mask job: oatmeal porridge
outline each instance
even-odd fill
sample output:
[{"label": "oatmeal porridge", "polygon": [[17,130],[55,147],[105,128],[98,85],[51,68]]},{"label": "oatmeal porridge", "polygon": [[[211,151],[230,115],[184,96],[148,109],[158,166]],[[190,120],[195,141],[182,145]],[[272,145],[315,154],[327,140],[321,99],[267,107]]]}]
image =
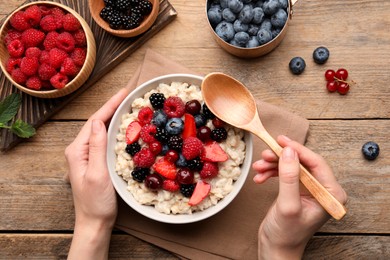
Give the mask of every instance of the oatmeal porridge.
[{"label": "oatmeal porridge", "polygon": [[[157,211],[167,214],[190,214],[196,211],[201,211],[215,205],[232,191],[234,183],[241,174],[241,166],[245,157],[244,131],[231,126],[214,117],[204,104],[200,107],[203,101],[199,86],[178,82],[173,82],[169,84],[159,84],[154,90],[150,91],[140,98],[135,99],[127,114],[123,115],[115,146],[116,160],[116,171],[127,183],[127,188],[129,192],[140,204],[154,206]],[[206,193],[202,194],[199,182],[205,185],[209,188]],[[193,198],[200,195],[202,198]]]}]

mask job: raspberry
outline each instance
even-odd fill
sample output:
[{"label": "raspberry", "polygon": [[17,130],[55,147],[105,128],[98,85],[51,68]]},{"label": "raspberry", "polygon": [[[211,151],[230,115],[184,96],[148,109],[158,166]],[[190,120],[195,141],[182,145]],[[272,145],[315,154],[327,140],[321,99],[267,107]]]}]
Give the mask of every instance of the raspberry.
[{"label": "raspberry", "polygon": [[38,74],[41,80],[49,80],[57,73],[55,69],[48,64],[46,63],[44,63],[40,65],[38,70]]},{"label": "raspberry", "polygon": [[24,15],[24,12],[22,11],[17,11],[10,19],[10,23],[13,28],[19,31],[24,31],[30,28],[31,28],[31,26],[27,21]]},{"label": "raspberry", "polygon": [[54,88],[53,87],[50,82],[51,81],[40,81],[42,82],[42,86],[41,89],[49,90]]},{"label": "raspberry", "polygon": [[57,41],[57,39],[59,35],[56,31],[51,31],[53,32],[49,32],[46,36],[43,43],[44,48],[49,51],[50,50],[56,47]]},{"label": "raspberry", "polygon": [[189,137],[183,140],[182,153],[185,159],[187,160],[191,160],[199,156],[201,153],[203,147],[203,143],[198,138],[194,137]]},{"label": "raspberry", "polygon": [[156,141],[156,138],[153,136],[156,134],[157,130],[156,126],[152,124],[146,124],[148,125],[144,125],[141,129],[140,136],[143,141],[147,143],[151,143]]},{"label": "raspberry", "polygon": [[57,89],[61,89],[65,87],[65,86],[69,81],[68,77],[67,76],[60,73],[55,74],[50,80],[51,85],[55,88]]},{"label": "raspberry", "polygon": [[27,22],[33,26],[34,27],[39,25],[42,17],[42,14],[40,8],[36,5],[30,5],[24,12],[24,16]]},{"label": "raspberry", "polygon": [[61,29],[63,26],[63,18],[65,14],[63,10],[62,9],[58,7],[55,7],[51,9],[51,15],[53,15],[56,21],[57,27],[57,29]]},{"label": "raspberry", "polygon": [[22,58],[20,67],[22,72],[27,76],[32,76],[36,74],[39,66],[38,58],[32,57],[33,58],[25,57],[23,58]]},{"label": "raspberry", "polygon": [[8,46],[7,44],[7,49],[11,57],[21,57],[23,55],[24,51],[24,46],[22,42],[20,40],[16,39],[15,38]]},{"label": "raspberry", "polygon": [[71,57],[76,65],[82,67],[84,63],[86,58],[86,53],[85,49],[81,48],[75,48],[75,50],[71,53]]},{"label": "raspberry", "polygon": [[81,25],[77,18],[72,14],[70,12],[63,17],[63,28],[67,31],[76,31],[81,28]]},{"label": "raspberry", "polygon": [[167,115],[169,118],[178,117],[180,117],[179,118],[183,116],[185,111],[185,105],[181,98],[177,97],[170,97],[166,99],[164,103],[164,111]]},{"label": "raspberry", "polygon": [[74,50],[75,46],[75,41],[73,37],[70,33],[66,32],[64,32],[58,35],[57,40],[56,44],[58,48],[63,50],[67,52],[71,52]]},{"label": "raspberry", "polygon": [[60,68],[63,62],[68,56],[68,54],[64,51],[57,48],[52,48],[49,53],[50,64],[54,69]]},{"label": "raspberry", "polygon": [[203,167],[199,173],[201,178],[203,179],[212,178],[216,177],[218,174],[219,169],[217,164],[212,162],[204,162]]},{"label": "raspberry", "polygon": [[151,121],[153,117],[153,110],[149,107],[144,107],[139,111],[138,115],[138,119],[141,125],[143,126],[149,124],[150,124]]},{"label": "raspberry", "polygon": [[75,40],[76,46],[78,46],[83,47],[87,45],[86,35],[85,34],[83,30],[84,29],[80,29],[78,30],[73,33],[73,37]]},{"label": "raspberry", "polygon": [[24,31],[21,38],[26,48],[31,47],[36,47],[40,45],[44,40],[45,39],[45,35],[43,32],[36,29],[31,28]]},{"label": "raspberry", "polygon": [[43,17],[41,21],[40,20],[40,25],[41,29],[47,32],[54,31],[57,29],[57,23],[55,17],[52,15],[48,15],[44,17]]},{"label": "raspberry", "polygon": [[155,162],[155,158],[153,154],[148,148],[144,147],[139,152],[134,155],[133,160],[136,166],[139,167],[143,168],[147,168],[151,167],[154,163]]},{"label": "raspberry", "polygon": [[45,16],[51,14],[51,9],[48,7],[44,5],[39,5],[39,6],[42,16]]},{"label": "raspberry", "polygon": [[30,48],[26,49],[25,53],[25,57],[29,57],[30,58],[34,57],[39,59],[41,55],[41,50],[37,47],[28,47]]},{"label": "raspberry", "polygon": [[45,63],[49,64],[50,62],[50,58],[49,51],[44,50],[42,51],[41,52],[41,56],[40,54],[39,60],[40,64],[44,64]]},{"label": "raspberry", "polygon": [[36,76],[35,76],[28,78],[26,82],[26,86],[30,89],[36,90],[40,90],[42,86],[41,80]]},{"label": "raspberry", "polygon": [[21,58],[9,58],[6,63],[6,71],[10,74],[12,74],[12,71],[16,69],[20,68],[21,60]]},{"label": "raspberry", "polygon": [[20,40],[21,40],[21,33],[15,30],[11,29],[9,29],[4,39],[5,45],[8,46],[12,41],[17,39]]},{"label": "raspberry", "polygon": [[66,58],[62,64],[60,71],[62,74],[67,75],[73,77],[77,75],[80,70],[80,68],[75,65],[74,61],[70,58]]},{"label": "raspberry", "polygon": [[11,76],[15,82],[22,85],[25,84],[25,83],[27,79],[23,72],[22,73],[21,69],[17,68],[12,71]]}]

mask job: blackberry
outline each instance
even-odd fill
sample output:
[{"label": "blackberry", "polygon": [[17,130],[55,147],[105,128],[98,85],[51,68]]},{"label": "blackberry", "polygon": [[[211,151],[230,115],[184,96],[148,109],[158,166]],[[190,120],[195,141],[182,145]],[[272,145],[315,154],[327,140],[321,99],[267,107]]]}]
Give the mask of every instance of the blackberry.
[{"label": "blackberry", "polygon": [[129,30],[130,29],[134,29],[136,27],[134,22],[132,21],[131,16],[125,15],[122,18],[122,25],[123,29]]},{"label": "blackberry", "polygon": [[117,1],[115,0],[104,0],[104,3],[106,7],[115,7]]},{"label": "blackberry", "polygon": [[151,2],[147,0],[141,0],[139,4],[141,11],[143,15],[149,15],[151,13],[153,6]]},{"label": "blackberry", "polygon": [[100,17],[107,22],[108,22],[109,18],[113,15],[113,8],[109,6],[107,6],[102,9],[100,13]]},{"label": "blackberry", "polygon": [[116,6],[117,10],[123,11],[127,11],[129,8],[130,10],[131,4],[129,0],[116,0]]},{"label": "blackberry", "polygon": [[168,142],[169,140],[169,136],[165,129],[166,128],[161,128],[157,127],[157,129],[156,133],[154,137],[159,141],[164,144]]},{"label": "blackberry", "polygon": [[115,29],[120,29],[122,25],[122,17],[120,13],[116,11],[114,11],[112,16],[108,18],[109,20],[109,24],[110,28]]},{"label": "blackberry", "polygon": [[174,135],[170,137],[168,141],[168,146],[169,148],[177,151],[181,151],[183,143],[183,139],[180,136]]},{"label": "blackberry", "polygon": [[140,14],[132,12],[130,16],[131,21],[133,22],[135,27],[137,27],[141,24],[142,20],[142,16]]},{"label": "blackberry", "polygon": [[131,173],[132,176],[134,180],[140,183],[142,183],[145,179],[150,173],[150,169],[148,168],[135,167]]},{"label": "blackberry", "polygon": [[164,95],[165,94],[159,93],[153,93],[149,98],[149,100],[151,104],[154,109],[159,109],[163,108],[164,103],[166,99]]},{"label": "blackberry", "polygon": [[212,119],[216,117],[215,116],[209,109],[205,103],[204,103],[202,107],[203,111],[203,115],[208,119]]},{"label": "blackberry", "polygon": [[184,184],[180,185],[180,191],[183,195],[183,196],[188,198],[191,197],[194,191],[196,184],[194,183],[192,184]]},{"label": "blackberry", "polygon": [[196,159],[188,160],[187,163],[187,167],[192,170],[195,171],[199,171],[203,168],[203,164],[200,159],[199,157],[194,158]]},{"label": "blackberry", "polygon": [[212,130],[210,135],[211,139],[215,141],[220,142],[224,140],[226,140],[227,136],[227,131],[222,127],[218,128],[214,128],[216,129]]},{"label": "blackberry", "polygon": [[135,143],[129,144],[126,146],[125,151],[132,156],[133,156],[142,149],[141,148],[141,147],[139,143],[137,142],[133,142]]}]

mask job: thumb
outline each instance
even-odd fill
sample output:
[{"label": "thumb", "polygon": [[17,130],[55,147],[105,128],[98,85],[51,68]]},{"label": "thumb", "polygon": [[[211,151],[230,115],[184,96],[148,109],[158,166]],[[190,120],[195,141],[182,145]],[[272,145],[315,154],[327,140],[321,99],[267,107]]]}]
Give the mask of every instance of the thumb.
[{"label": "thumb", "polygon": [[299,161],[298,157],[297,152],[290,147],[286,147],[282,150],[282,154],[279,160],[279,189],[278,204],[282,214],[289,215],[298,213],[301,209],[301,205],[299,185],[299,176],[300,170]]},{"label": "thumb", "polygon": [[88,168],[93,169],[93,172],[99,172],[106,167],[106,156],[107,136],[106,129],[104,124],[101,120],[93,119],[91,126],[91,134],[89,140],[89,163]]}]

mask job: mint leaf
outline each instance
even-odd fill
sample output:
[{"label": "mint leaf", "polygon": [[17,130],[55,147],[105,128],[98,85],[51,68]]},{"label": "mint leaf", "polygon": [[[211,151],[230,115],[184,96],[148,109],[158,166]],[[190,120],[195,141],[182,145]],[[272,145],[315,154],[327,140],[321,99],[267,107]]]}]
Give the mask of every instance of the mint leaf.
[{"label": "mint leaf", "polygon": [[29,124],[19,119],[17,119],[13,125],[11,127],[11,131],[21,138],[28,138],[32,136],[36,133],[35,129]]},{"label": "mint leaf", "polygon": [[16,93],[13,93],[7,97],[1,102],[0,103],[0,123],[5,124],[13,118],[17,113],[18,112],[21,101],[20,95]]}]

